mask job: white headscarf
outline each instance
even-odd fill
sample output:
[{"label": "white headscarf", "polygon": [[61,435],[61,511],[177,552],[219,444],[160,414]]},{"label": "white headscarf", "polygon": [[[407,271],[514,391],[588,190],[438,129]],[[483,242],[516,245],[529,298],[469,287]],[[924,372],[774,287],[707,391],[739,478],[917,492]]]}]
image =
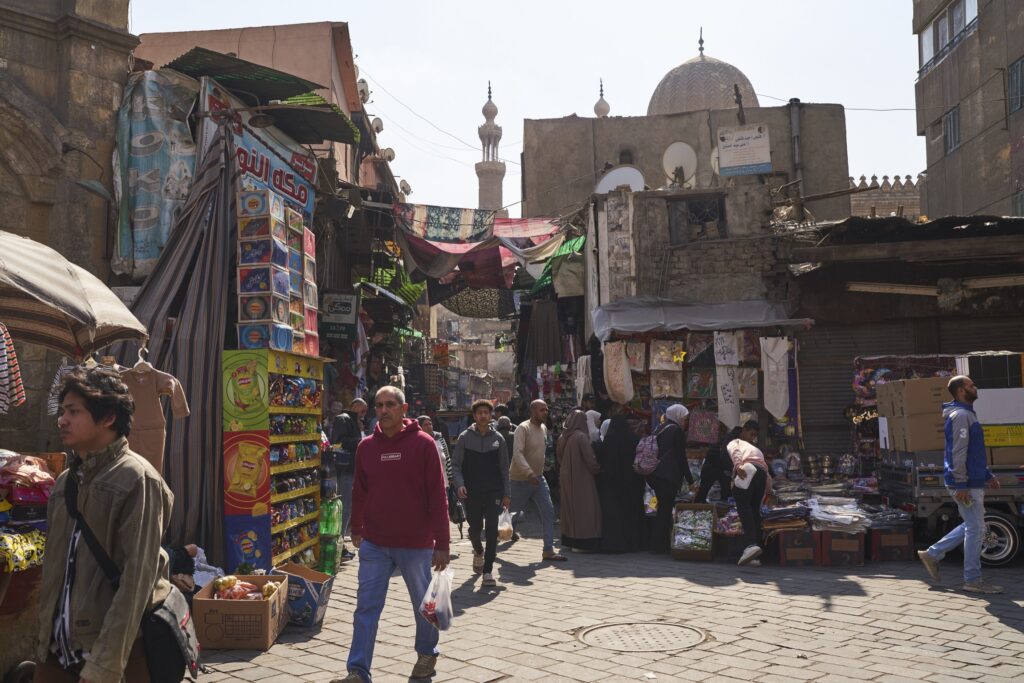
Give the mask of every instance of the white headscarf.
[{"label": "white headscarf", "polygon": [[600,434],[602,442],[606,437],[606,435],[610,426],[610,419],[605,419],[602,423],[600,427]]},{"label": "white headscarf", "polygon": [[666,409],[665,416],[666,420],[670,420],[681,427],[684,419],[688,416],[689,412],[687,408],[680,404],[674,404]]},{"label": "white headscarf", "polygon": [[592,443],[600,440],[601,434],[600,436],[599,426],[601,415],[597,410],[590,410],[586,412],[588,432]]}]

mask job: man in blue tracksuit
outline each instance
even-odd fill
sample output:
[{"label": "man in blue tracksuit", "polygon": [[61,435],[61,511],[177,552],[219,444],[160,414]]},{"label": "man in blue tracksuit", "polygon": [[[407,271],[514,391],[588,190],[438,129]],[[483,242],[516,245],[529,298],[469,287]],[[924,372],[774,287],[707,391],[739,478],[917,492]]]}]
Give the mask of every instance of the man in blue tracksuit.
[{"label": "man in blue tracksuit", "polygon": [[954,400],[943,405],[943,415],[945,419],[945,483],[957,505],[962,523],[925,551],[920,551],[918,555],[933,580],[939,581],[938,564],[949,551],[964,545],[964,577],[963,590],[974,593],[997,594],[1002,592],[1002,588],[983,581],[981,575],[981,557],[983,536],[985,532],[984,509],[984,487],[999,488],[999,482],[988,468],[983,431],[972,406],[978,397],[978,389],[969,377],[961,375],[952,378],[948,384],[948,389]]}]

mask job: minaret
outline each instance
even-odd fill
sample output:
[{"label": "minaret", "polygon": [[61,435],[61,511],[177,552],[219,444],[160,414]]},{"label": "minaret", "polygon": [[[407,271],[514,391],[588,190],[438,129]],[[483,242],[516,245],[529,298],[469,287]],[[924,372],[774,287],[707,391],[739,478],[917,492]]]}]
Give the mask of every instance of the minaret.
[{"label": "minaret", "polygon": [[595,115],[599,118],[607,117],[610,111],[610,106],[604,98],[603,87],[603,78],[600,81],[600,94],[599,99],[595,105],[594,108]]},{"label": "minaret", "polygon": [[482,145],[483,158],[475,166],[479,182],[479,201],[478,208],[497,211],[499,217],[507,217],[507,210],[502,210],[503,202],[502,185],[507,166],[499,159],[499,143],[502,136],[502,128],[494,123],[498,110],[491,97],[491,86],[489,81],[488,86],[488,99],[482,110],[486,122],[477,129]]}]

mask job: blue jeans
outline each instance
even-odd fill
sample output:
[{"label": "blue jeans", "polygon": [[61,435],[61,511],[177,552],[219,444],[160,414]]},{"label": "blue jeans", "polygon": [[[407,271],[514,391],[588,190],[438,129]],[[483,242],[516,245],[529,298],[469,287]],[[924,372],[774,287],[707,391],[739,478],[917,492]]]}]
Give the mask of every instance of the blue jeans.
[{"label": "blue jeans", "polygon": [[926,550],[937,561],[941,561],[948,552],[962,545],[964,549],[964,583],[981,580],[981,561],[982,543],[985,531],[984,513],[984,489],[968,489],[972,505],[968,506],[954,499],[958,508],[962,523]]},{"label": "blue jeans", "polygon": [[540,513],[543,529],[543,549],[544,553],[553,552],[554,528],[554,511],[549,488],[545,479],[542,475],[537,486],[532,485],[529,481],[511,481],[511,502],[510,511],[513,516],[514,525],[520,514],[525,511],[527,504],[532,500]]},{"label": "blue jeans", "polygon": [[418,655],[438,655],[439,631],[423,618],[419,613],[418,607],[431,581],[433,549],[409,549],[380,547],[363,538],[359,550],[359,560],[357,604],[354,616],[354,632],[347,664],[349,672],[357,671],[369,681],[372,659],[380,616],[386,600],[390,578],[396,566],[405,581],[414,610],[416,627],[415,650]]}]

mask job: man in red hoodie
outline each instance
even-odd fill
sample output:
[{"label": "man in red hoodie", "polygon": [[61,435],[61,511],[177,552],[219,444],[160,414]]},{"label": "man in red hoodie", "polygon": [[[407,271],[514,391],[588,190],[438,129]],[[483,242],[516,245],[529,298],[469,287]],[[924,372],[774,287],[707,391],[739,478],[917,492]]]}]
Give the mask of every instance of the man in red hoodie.
[{"label": "man in red hoodie", "polygon": [[386,386],[379,389],[375,398],[376,426],[373,434],[359,443],[356,453],[351,522],[352,542],[359,550],[357,606],[354,615],[354,633],[347,664],[349,675],[340,681],[352,683],[368,683],[372,680],[370,670],[380,615],[384,606],[391,575],[397,567],[405,582],[414,608],[416,626],[415,649],[419,657],[410,678],[429,678],[435,674],[439,632],[418,613],[418,606],[431,581],[431,567],[441,572],[448,566],[450,534],[446,491],[434,438],[420,429],[417,421],[405,418],[408,407],[403,391],[395,387]]}]

